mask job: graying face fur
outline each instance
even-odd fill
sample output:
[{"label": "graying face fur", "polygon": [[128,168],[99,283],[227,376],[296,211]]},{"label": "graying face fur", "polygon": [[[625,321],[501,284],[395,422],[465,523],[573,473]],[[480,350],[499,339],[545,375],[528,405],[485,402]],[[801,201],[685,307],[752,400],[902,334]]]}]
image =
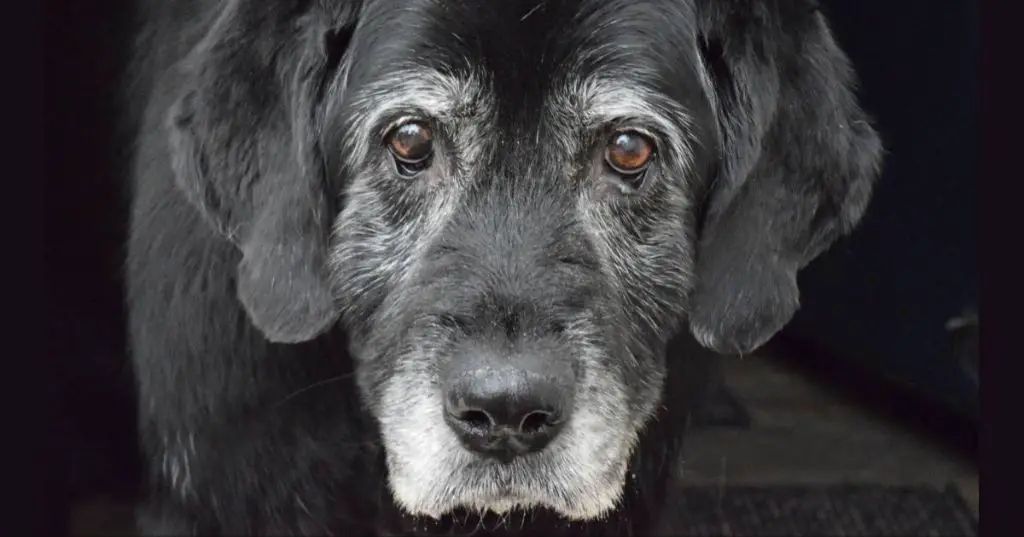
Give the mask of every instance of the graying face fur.
[{"label": "graying face fur", "polygon": [[[327,115],[345,121],[344,160],[336,165],[347,178],[344,207],[335,224],[330,255],[332,282],[359,366],[359,386],[381,429],[391,491],[399,506],[411,514],[438,517],[458,508],[503,513],[515,508],[545,507],[573,520],[597,519],[617,506],[627,479],[628,464],[642,428],[656,409],[663,385],[665,344],[679,328],[692,279],[694,200],[701,180],[704,145],[692,111],[679,101],[637,81],[636,72],[610,68],[589,73],[575,69],[587,58],[576,57],[542,88],[525,96],[502,82],[506,74],[473,64],[441,69],[411,61],[382,73],[350,61],[336,85],[345,95]],[[571,369],[574,380],[571,417],[548,447],[505,463],[486,459],[464,448],[443,419],[443,374],[453,355],[479,348],[501,349],[513,356],[540,355],[554,367]],[[398,173],[381,139],[390,128],[412,118],[434,126],[436,154],[429,168],[412,180]],[[603,160],[609,133],[623,127],[647,134],[656,144],[656,156],[639,186],[626,184]]]}]

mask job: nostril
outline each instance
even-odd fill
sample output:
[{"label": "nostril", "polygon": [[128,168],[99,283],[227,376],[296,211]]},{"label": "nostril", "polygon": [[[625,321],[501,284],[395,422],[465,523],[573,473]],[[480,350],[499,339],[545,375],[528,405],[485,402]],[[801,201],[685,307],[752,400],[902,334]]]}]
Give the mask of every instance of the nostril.
[{"label": "nostril", "polygon": [[531,434],[536,433],[553,426],[557,424],[557,416],[551,412],[543,411],[533,411],[526,415],[519,424],[519,431],[522,433]]},{"label": "nostril", "polygon": [[460,412],[456,415],[457,419],[469,426],[476,429],[488,429],[494,426],[494,422],[489,414],[481,410],[473,409],[468,409]]}]

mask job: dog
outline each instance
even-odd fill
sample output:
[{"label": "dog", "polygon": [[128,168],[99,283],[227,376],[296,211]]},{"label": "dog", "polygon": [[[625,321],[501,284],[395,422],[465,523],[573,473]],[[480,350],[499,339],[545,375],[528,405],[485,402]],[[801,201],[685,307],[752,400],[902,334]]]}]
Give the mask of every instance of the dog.
[{"label": "dog", "polygon": [[821,9],[811,0],[180,0],[142,0],[126,117],[135,132],[131,166],[132,204],[126,272],[130,343],[139,396],[139,428],[149,471],[137,521],[143,534],[406,534],[475,531],[539,534],[651,534],[666,526],[667,498],[693,398],[702,381],[691,355],[666,354],[681,337],[715,353],[751,353],[781,329],[799,307],[796,273],[861,221],[881,166],[882,142],[855,96],[855,71],[833,37]]}]

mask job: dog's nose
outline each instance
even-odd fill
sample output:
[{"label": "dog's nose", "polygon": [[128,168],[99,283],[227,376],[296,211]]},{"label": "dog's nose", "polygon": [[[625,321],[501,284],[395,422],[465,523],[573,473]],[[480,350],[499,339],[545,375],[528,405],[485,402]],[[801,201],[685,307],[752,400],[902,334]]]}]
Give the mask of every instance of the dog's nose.
[{"label": "dog's nose", "polygon": [[518,456],[542,450],[554,439],[568,419],[571,406],[571,384],[562,376],[509,365],[504,367],[485,366],[473,369],[465,369],[448,383],[445,396],[445,420],[467,448],[483,455],[507,462]]}]

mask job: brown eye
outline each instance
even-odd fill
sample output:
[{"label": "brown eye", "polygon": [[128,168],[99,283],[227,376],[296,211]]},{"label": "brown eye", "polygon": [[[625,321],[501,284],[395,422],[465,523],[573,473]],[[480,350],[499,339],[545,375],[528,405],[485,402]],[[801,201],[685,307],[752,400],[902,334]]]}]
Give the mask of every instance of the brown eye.
[{"label": "brown eye", "polygon": [[395,159],[400,171],[404,175],[414,175],[426,168],[433,153],[432,132],[429,126],[422,122],[410,122],[399,125],[388,134],[387,141],[389,149]]},{"label": "brown eye", "polygon": [[634,131],[620,131],[615,133],[609,141],[605,154],[605,159],[609,166],[617,173],[628,176],[634,176],[643,172],[651,161],[655,153],[653,143],[644,135]]}]

